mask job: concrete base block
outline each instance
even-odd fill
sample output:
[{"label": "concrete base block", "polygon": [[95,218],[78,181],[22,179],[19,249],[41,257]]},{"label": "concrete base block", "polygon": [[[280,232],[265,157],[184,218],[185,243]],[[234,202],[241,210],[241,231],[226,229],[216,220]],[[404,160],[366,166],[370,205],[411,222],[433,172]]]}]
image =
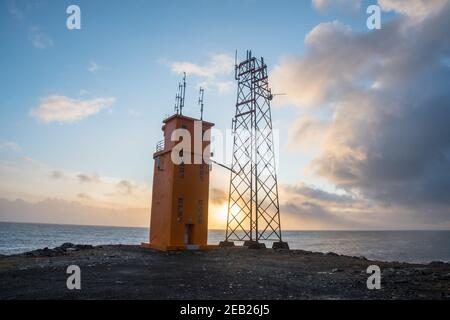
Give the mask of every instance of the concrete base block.
[{"label": "concrete base block", "polygon": [[262,243],[255,241],[245,241],[243,245],[249,249],[265,249],[266,247],[264,243]]},{"label": "concrete base block", "polygon": [[232,247],[236,246],[234,244],[234,242],[230,241],[222,241],[219,243],[219,247]]},{"label": "concrete base block", "polygon": [[287,242],[280,241],[278,242],[273,242],[272,249],[281,250],[289,250],[289,246]]}]

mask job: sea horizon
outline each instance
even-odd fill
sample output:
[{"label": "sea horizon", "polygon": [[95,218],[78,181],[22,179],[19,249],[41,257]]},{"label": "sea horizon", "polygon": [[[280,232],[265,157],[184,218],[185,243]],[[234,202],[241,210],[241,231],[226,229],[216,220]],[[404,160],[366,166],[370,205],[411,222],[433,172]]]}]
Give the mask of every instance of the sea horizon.
[{"label": "sea horizon", "polygon": [[[450,229],[398,229],[394,229],[283,229],[282,233],[283,232],[325,232],[329,231],[331,232],[335,231],[356,232],[373,232],[396,231],[404,232],[413,231],[411,232],[418,231],[450,231]],[[68,226],[91,227],[119,228],[131,228],[151,230],[149,227],[135,226],[126,226],[108,225],[86,224],[59,223],[43,222],[32,222],[10,221],[0,221],[0,224],[4,223],[11,224],[21,224],[44,225],[55,225]],[[226,228],[222,229],[214,228],[208,228],[209,231],[221,231],[225,232]]]},{"label": "sea horizon", "polygon": [[[364,257],[371,260],[408,262],[413,263],[428,263],[435,261],[450,262],[450,230],[284,230],[282,234],[283,240],[289,243],[290,249],[325,253],[332,252],[342,255]],[[44,223],[8,222],[0,222],[0,254],[7,255],[18,254],[46,247],[53,248],[61,245],[66,242],[78,244],[105,245],[139,245],[143,242],[148,242],[149,228],[141,227],[103,226]],[[208,234],[208,244],[217,244],[225,238],[225,229],[209,229]],[[261,241],[270,249],[272,241]],[[235,245],[242,245],[240,241]]]}]

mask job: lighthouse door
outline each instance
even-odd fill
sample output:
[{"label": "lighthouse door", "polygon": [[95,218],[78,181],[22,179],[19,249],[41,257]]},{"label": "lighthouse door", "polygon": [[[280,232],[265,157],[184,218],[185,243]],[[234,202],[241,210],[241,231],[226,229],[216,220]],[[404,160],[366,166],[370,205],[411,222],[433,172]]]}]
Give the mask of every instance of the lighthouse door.
[{"label": "lighthouse door", "polygon": [[186,224],[185,227],[184,240],[184,244],[187,245],[193,244],[193,225],[191,224]]}]

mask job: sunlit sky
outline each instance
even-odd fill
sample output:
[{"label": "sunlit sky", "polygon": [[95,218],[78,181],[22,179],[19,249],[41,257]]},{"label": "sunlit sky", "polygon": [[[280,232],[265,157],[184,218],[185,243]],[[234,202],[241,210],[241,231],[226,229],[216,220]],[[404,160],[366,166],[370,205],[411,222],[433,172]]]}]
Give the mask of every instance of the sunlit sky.
[{"label": "sunlit sky", "polygon": [[[394,135],[402,146],[415,145],[408,128],[400,125],[408,120],[403,91],[416,92],[419,101],[441,97],[443,108],[429,113],[448,119],[449,98],[437,89],[422,95],[414,89],[417,83],[438,75],[448,84],[449,41],[434,50],[431,39],[425,52],[438,51],[441,67],[422,72],[403,72],[402,57],[410,61],[412,70],[418,70],[413,63],[435,67],[436,57],[425,57],[422,63],[413,59],[421,53],[421,41],[425,42],[427,30],[440,26],[443,39],[449,25],[441,18],[448,9],[448,1],[411,1],[409,7],[403,1],[381,0],[383,29],[371,31],[366,28],[366,8],[377,1],[263,1],[249,0],[199,1],[24,1],[0,0],[0,7],[0,199],[0,220],[64,223],[148,226],[153,163],[152,155],[156,142],[162,138],[161,122],[165,115],[173,113],[174,97],[183,71],[188,72],[185,115],[199,117],[198,90],[200,85],[206,88],[204,118],[221,130],[229,129],[236,99],[233,69],[235,49],[242,58],[249,48],[256,56],[263,56],[269,67],[271,84],[275,92],[288,93],[274,101],[272,115],[275,129],[279,131],[279,178],[283,228],[288,229],[361,229],[450,228],[449,208],[450,178],[427,173],[449,171],[449,142],[437,139],[444,129],[424,127],[429,144],[436,142],[437,148],[428,152],[442,155],[442,163],[436,168],[413,159],[411,147],[398,154],[379,141],[392,141],[390,134],[379,138],[381,123],[390,123],[400,129]],[[225,228],[225,201],[229,172],[214,166],[211,176],[210,228]],[[81,30],[68,30],[66,7],[75,3],[81,7]],[[412,205],[399,191],[412,179],[418,183],[411,195],[421,203]],[[437,199],[413,194],[434,187],[444,189]],[[413,44],[401,33],[406,27],[421,30]],[[391,166],[403,158],[413,168],[403,174]],[[394,95],[397,104],[380,106],[383,98]],[[386,115],[396,112],[397,122]],[[401,84],[403,75],[410,82]],[[402,46],[410,50],[400,53]]]}]

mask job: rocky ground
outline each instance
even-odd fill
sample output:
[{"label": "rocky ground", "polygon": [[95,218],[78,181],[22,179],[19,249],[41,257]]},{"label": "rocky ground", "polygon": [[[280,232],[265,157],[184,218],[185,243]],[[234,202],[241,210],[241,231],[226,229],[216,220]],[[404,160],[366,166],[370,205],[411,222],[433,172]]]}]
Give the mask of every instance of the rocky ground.
[{"label": "rocky ground", "polygon": [[[297,250],[277,251],[270,249],[222,248],[210,251],[193,251],[164,253],[133,246],[114,245],[93,247],[88,245],[65,244],[54,249],[47,248],[18,255],[0,256],[0,299],[450,299],[450,264],[435,262],[426,265],[369,261],[364,258],[315,253]],[[376,264],[382,269],[381,290],[367,290],[367,266]],[[66,268],[73,263],[81,268],[81,290],[68,290],[66,284],[67,277]]]}]

